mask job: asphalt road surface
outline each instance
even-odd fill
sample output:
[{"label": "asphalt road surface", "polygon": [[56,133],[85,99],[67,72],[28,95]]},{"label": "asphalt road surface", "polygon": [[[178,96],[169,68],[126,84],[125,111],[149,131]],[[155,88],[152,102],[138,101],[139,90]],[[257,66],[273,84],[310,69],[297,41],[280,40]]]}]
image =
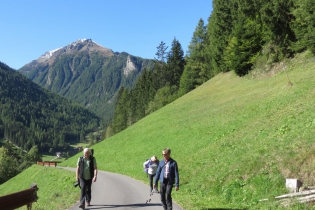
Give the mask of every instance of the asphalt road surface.
[{"label": "asphalt road surface", "polygon": [[[149,198],[150,192],[149,183],[149,179],[147,185],[139,181],[134,179],[127,176],[98,170],[97,181],[92,183],[92,193],[91,206],[86,206],[85,210],[107,210],[111,209],[120,210],[136,209],[147,210],[163,210],[160,199],[160,193],[154,193],[151,197],[151,201],[147,203],[146,202]],[[173,201],[173,210],[183,210],[182,208]],[[79,202],[72,207],[67,210],[79,210]],[[75,171],[75,168],[61,167],[59,168]],[[173,187],[172,194],[177,193]],[[80,194],[80,190],[78,188],[78,194]],[[74,175],[74,181],[75,179],[75,173]]]}]

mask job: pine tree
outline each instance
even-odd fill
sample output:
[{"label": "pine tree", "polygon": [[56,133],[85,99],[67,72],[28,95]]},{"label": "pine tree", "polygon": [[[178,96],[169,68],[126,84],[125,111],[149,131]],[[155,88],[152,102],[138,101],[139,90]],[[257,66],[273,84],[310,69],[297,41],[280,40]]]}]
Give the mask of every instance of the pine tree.
[{"label": "pine tree", "polygon": [[167,51],[165,51],[169,48],[168,47],[164,45],[166,45],[162,40],[161,42],[157,48],[157,51],[155,55],[158,57],[154,59],[157,61],[162,62],[166,63],[164,62],[166,62]]},{"label": "pine tree", "polygon": [[22,171],[31,166],[38,161],[42,161],[41,155],[39,153],[38,146],[36,145],[35,144],[25,156],[24,154],[24,157],[23,162],[19,165],[18,169],[20,170],[18,171]]},{"label": "pine tree", "polygon": [[181,78],[184,68],[185,64],[184,53],[182,49],[181,45],[177,39],[175,37],[172,42],[172,46],[167,56],[167,68],[166,79],[167,83],[170,87],[172,86],[176,86],[178,90],[179,86],[180,78]]},{"label": "pine tree", "polygon": [[180,94],[182,95],[192,90],[198,86],[202,84],[209,79],[209,75],[208,70],[206,63],[204,50],[206,39],[206,35],[207,33],[206,28],[202,19],[200,19],[196,28],[189,46],[188,45],[188,50],[185,58],[186,64],[184,68],[184,71],[180,80]]},{"label": "pine tree", "polygon": [[155,72],[158,83],[157,82],[158,87],[156,88],[159,88],[165,86],[166,82],[166,68],[167,50],[168,48],[162,40],[161,42],[157,48],[156,56],[157,56],[154,61],[154,72]]},{"label": "pine tree", "polygon": [[207,64],[210,68],[209,75],[209,79],[215,75],[220,72],[224,72],[229,71],[224,64],[223,58],[223,54],[225,49],[228,44],[229,38],[233,28],[231,11],[232,5],[231,1],[221,0],[213,0],[213,10],[211,15],[208,21],[207,28],[207,38],[205,50]]},{"label": "pine tree", "polygon": [[128,118],[127,107],[126,107],[128,99],[127,96],[127,90],[122,87],[119,90],[117,102],[116,104],[114,117],[112,125],[113,131],[115,133],[117,133],[127,128],[127,120]]},{"label": "pine tree", "polygon": [[19,173],[20,173],[19,168],[18,170],[19,163],[19,159],[12,149],[12,146],[7,143],[6,145],[0,148],[0,184],[4,183],[5,182],[13,177]]},{"label": "pine tree", "polygon": [[295,18],[291,23],[291,27],[296,35],[297,41],[294,45],[294,47],[295,51],[299,52],[308,49],[314,54],[315,54],[315,32],[314,34],[315,28],[315,1],[313,0],[297,0],[295,1],[294,2],[294,9],[292,12]]},{"label": "pine tree", "polygon": [[261,49],[262,44],[261,27],[260,19],[258,15],[259,6],[255,0],[244,0],[240,2],[235,1],[234,5],[234,9],[232,13],[233,21],[233,28],[228,45],[224,51],[223,58],[226,67],[230,70],[234,70],[238,76],[242,76],[248,73],[251,68],[255,62],[256,57],[258,56]]},{"label": "pine tree", "polygon": [[146,92],[146,86],[145,75],[145,71],[139,78],[137,81],[137,82],[133,91],[133,101],[134,99],[136,103],[134,105],[136,109],[135,112],[136,121],[140,120],[141,119],[145,116],[146,104],[147,99],[148,101],[148,92]]},{"label": "pine tree", "polygon": [[263,28],[262,29],[264,41],[265,42],[270,44],[270,50],[274,55],[273,61],[275,62],[279,61],[285,57],[291,55],[292,51],[290,49],[290,44],[295,42],[296,40],[294,33],[291,28],[290,23],[295,19],[291,11],[293,7],[293,0],[272,0],[270,1],[264,1],[261,8],[260,13]]},{"label": "pine tree", "polygon": [[138,118],[137,120],[137,110],[136,112],[137,108],[138,98],[135,96],[138,94],[134,94],[137,92],[134,89],[130,90],[130,91],[128,95],[129,101],[130,110],[129,108],[129,115],[128,113],[129,119],[130,125],[131,125],[137,122]]}]

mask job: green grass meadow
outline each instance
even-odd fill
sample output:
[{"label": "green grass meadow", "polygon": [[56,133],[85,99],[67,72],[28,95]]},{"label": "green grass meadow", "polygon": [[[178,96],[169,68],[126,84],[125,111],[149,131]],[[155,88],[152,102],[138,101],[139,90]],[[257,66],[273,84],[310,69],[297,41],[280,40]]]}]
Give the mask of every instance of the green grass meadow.
[{"label": "green grass meadow", "polygon": [[[278,64],[266,72],[261,72],[257,69],[245,77],[237,77],[233,72],[221,73],[201,86],[161,109],[155,112],[123,131],[93,146],[95,155],[99,169],[124,174],[147,183],[147,178],[142,169],[143,161],[155,154],[161,159],[162,149],[169,147],[172,151],[171,156],[178,162],[180,177],[180,190],[172,193],[173,200],[187,210],[200,209],[206,210],[215,209],[283,209],[273,198],[279,195],[287,193],[285,186],[285,178],[296,178],[302,181],[304,186],[315,186],[315,143],[314,139],[315,123],[315,58],[302,54],[293,59],[285,62],[285,72],[282,64]],[[57,196],[50,188],[52,183],[40,179],[52,179],[59,180],[60,184],[73,185],[74,172],[67,172],[61,169],[34,166],[0,186],[0,195],[17,191],[17,187],[13,189],[6,188],[16,182],[25,183],[22,188],[28,187],[31,182],[37,181],[41,192],[46,194],[39,197],[38,205],[34,204],[34,209],[41,209],[44,203],[51,205],[45,198],[50,193],[58,204],[60,199],[70,207],[80,195],[77,189],[60,185]],[[60,166],[75,167],[79,154],[62,162]],[[35,180],[25,174],[30,173],[46,173],[46,175]],[[289,209],[313,209],[307,205],[295,205]],[[69,201],[63,200],[63,193],[71,197]],[[259,202],[259,199],[269,198],[269,201]],[[63,181],[66,172],[69,177],[67,181]]]},{"label": "green grass meadow", "polygon": [[[29,189],[32,183],[36,183],[38,188],[37,194],[39,198],[37,202],[33,203],[32,209],[37,210],[50,210],[65,209],[79,201],[80,193],[79,188],[75,188],[73,185],[75,181],[75,173],[71,171],[66,170],[53,167],[45,167],[37,165],[32,166],[0,186],[0,195],[4,195],[24,190]],[[18,209],[28,209],[24,206]]]}]

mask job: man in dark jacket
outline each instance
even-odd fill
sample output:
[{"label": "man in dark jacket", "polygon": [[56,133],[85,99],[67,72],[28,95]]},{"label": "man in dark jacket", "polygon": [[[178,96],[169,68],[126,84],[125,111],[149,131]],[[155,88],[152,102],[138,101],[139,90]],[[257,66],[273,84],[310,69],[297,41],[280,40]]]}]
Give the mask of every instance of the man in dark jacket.
[{"label": "man in dark jacket", "polygon": [[171,194],[173,185],[175,184],[175,190],[178,191],[179,189],[179,176],[177,162],[173,159],[170,157],[171,151],[169,148],[165,148],[162,152],[164,159],[160,162],[156,173],[154,185],[154,189],[159,179],[160,183],[160,190],[161,200],[164,210],[172,210],[172,199]]},{"label": "man in dark jacket", "polygon": [[76,179],[80,184],[81,189],[80,202],[80,208],[85,209],[85,201],[88,207],[89,205],[90,207],[91,195],[91,189],[92,181],[96,182],[97,176],[97,167],[95,158],[92,156],[90,150],[87,148],[83,149],[84,156],[79,157],[77,164],[76,175]]}]

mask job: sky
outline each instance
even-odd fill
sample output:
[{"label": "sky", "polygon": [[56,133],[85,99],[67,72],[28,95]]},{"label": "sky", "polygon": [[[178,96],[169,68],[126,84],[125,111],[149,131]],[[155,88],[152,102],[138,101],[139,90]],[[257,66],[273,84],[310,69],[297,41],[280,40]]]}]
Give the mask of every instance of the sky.
[{"label": "sky", "polygon": [[170,50],[172,41],[176,38],[182,46],[184,53],[188,50],[188,46],[191,41],[192,36],[201,17],[207,25],[212,9],[212,0],[206,0],[104,0],[55,0],[51,1],[45,0],[1,0],[0,25],[0,61],[14,69],[18,69],[30,62],[37,59],[46,52],[65,46],[79,39],[91,39],[105,48],[109,48],[116,52],[126,52],[132,55],[150,59],[156,58],[157,46],[163,41]]}]

